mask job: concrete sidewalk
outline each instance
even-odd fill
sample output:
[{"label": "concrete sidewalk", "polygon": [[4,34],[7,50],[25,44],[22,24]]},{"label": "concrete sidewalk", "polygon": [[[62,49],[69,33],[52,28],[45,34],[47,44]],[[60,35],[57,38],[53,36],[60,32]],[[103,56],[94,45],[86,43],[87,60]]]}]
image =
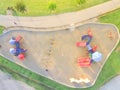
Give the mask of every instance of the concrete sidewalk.
[{"label": "concrete sidewalk", "polygon": [[107,12],[109,12],[120,7],[120,0],[113,0],[109,1],[105,3],[99,5],[86,9],[76,12],[68,13],[57,15],[48,16],[34,17],[21,17],[6,15],[8,16],[0,15],[0,25],[7,26],[5,27],[14,26],[18,26],[33,27],[58,27],[72,24],[72,23],[76,24],[77,23],[82,22],[89,19],[96,17],[103,14]]},{"label": "concrete sidewalk", "polygon": [[120,75],[116,77],[111,80],[106,84],[102,87],[101,86],[100,90],[120,90]]},{"label": "concrete sidewalk", "polygon": [[8,73],[5,73],[0,70],[0,90],[34,90],[36,89],[32,87],[25,83],[21,81],[14,80],[14,79],[11,74],[10,76]]}]

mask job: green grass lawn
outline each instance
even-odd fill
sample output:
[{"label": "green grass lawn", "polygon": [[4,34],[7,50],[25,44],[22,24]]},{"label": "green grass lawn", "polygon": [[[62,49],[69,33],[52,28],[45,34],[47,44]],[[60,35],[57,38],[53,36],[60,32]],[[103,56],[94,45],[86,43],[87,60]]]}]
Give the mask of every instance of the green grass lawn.
[{"label": "green grass lawn", "polygon": [[[53,1],[55,2],[57,7],[56,6],[56,10],[52,13],[57,14],[67,12],[75,11],[83,9],[99,4],[110,0],[86,0],[86,3],[79,5],[77,4],[77,0],[51,0]],[[51,12],[48,8],[48,3],[50,0],[22,0],[25,4],[26,6],[27,11],[25,13],[21,13],[17,11],[16,10],[16,14],[15,12],[14,15],[21,16],[35,16],[50,15],[51,13]],[[15,10],[15,6],[17,2],[17,1],[21,1],[19,0],[0,0],[0,14],[6,14],[6,9],[9,7],[13,7]]]},{"label": "green grass lawn", "polygon": [[[120,74],[120,59],[119,61],[120,53],[120,41],[118,45],[116,48],[112,53],[110,57],[109,57],[102,70],[94,86],[90,87],[91,88],[79,89],[75,89],[67,87],[63,85],[61,85],[53,81],[43,77],[28,70],[21,67],[22,66],[17,66],[17,65],[9,61],[2,57],[0,57],[0,65],[4,65],[6,67],[10,69],[9,71],[8,69],[9,73],[11,69],[12,70],[16,72],[21,74],[27,78],[29,78],[29,80],[23,79],[23,77],[19,77],[19,81],[20,80],[22,80],[26,82],[32,86],[36,87],[37,90],[48,90],[50,89],[46,86],[49,86],[55,88],[55,90],[97,90],[104,84],[113,77],[119,74]],[[112,23],[116,25],[119,29],[120,31],[120,22],[119,20],[120,16],[119,11],[120,13],[120,9],[119,9],[117,10],[116,10],[112,12],[106,14],[98,18],[100,22],[107,23]],[[31,80],[35,80],[37,83],[31,81]],[[14,75],[17,73],[12,73],[14,77]],[[39,83],[40,83],[39,85],[35,85]],[[19,74],[17,75],[19,76]]]},{"label": "green grass lawn", "polygon": [[2,34],[4,29],[6,28],[4,26],[0,26],[0,34]]}]

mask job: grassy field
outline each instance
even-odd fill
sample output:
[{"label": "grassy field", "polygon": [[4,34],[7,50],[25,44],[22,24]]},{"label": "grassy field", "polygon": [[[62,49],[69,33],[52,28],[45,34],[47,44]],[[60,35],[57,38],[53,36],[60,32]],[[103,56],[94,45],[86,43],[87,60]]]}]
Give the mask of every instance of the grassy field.
[{"label": "grassy field", "polygon": [[0,26],[0,34],[2,34],[2,33],[5,28],[4,26]]},{"label": "grassy field", "polygon": [[[110,0],[86,0],[86,3],[79,5],[78,6],[77,0],[52,0],[52,1],[56,3],[56,10],[51,14],[57,14],[67,12],[75,11],[83,9],[99,4]],[[15,10],[16,12],[17,13],[13,13],[14,15],[21,16],[35,16],[50,15],[51,13],[51,12],[48,8],[49,5],[48,4],[51,0],[22,0],[26,6],[26,11],[25,13],[21,13]],[[9,7],[13,7],[15,9],[16,3],[21,0],[0,0],[0,14],[6,14],[6,9]]]},{"label": "grassy field", "polygon": [[[113,77],[119,74],[120,74],[120,62],[119,58],[120,54],[120,42],[109,58],[105,64],[95,84],[95,85],[89,88],[83,89],[77,89],[69,88],[65,86],[59,84],[46,78],[45,78],[25,69],[20,66],[18,66],[15,64],[9,61],[2,57],[0,57],[0,63],[1,67],[3,64],[8,69],[7,71],[12,74],[15,78],[18,77],[17,79],[21,80],[25,82],[26,82],[32,86],[36,87],[37,90],[50,90],[48,86],[55,88],[55,90],[97,90],[104,84]],[[120,13],[120,9],[119,9],[117,10],[116,10],[112,12],[106,14],[98,18],[100,22],[108,23],[112,23],[116,25],[119,29],[120,31],[120,22],[119,20],[120,16],[119,11]],[[30,80],[34,80],[36,82],[34,82]],[[18,73],[17,75],[16,77],[16,73]],[[23,78],[25,77],[26,79]],[[22,78],[21,76],[22,74]],[[13,71],[10,71],[11,70]]]}]

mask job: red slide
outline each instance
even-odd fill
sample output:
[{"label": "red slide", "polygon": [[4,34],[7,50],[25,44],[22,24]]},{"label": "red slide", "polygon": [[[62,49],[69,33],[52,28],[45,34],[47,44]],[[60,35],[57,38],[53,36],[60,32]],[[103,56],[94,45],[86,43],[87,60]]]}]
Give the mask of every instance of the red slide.
[{"label": "red slide", "polygon": [[85,47],[86,46],[86,42],[77,42],[76,45],[78,47]]},{"label": "red slide", "polygon": [[78,58],[78,64],[83,67],[86,67],[90,66],[91,62],[90,64],[90,58]]},{"label": "red slide", "polygon": [[17,36],[15,40],[18,42],[23,38],[21,36]]}]

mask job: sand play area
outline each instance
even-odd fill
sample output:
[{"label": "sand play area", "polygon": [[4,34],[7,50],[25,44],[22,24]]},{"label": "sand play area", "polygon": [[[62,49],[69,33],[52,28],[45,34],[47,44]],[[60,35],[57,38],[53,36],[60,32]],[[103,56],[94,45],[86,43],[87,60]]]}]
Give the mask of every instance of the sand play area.
[{"label": "sand play area", "polygon": [[[23,66],[24,67],[43,76],[70,87],[77,88],[82,88],[92,86],[95,82],[102,68],[108,57],[116,46],[119,40],[119,34],[117,29],[114,25],[108,24],[102,24],[88,23],[90,24],[85,24],[77,27],[73,30],[68,30],[70,29],[65,30],[53,31],[42,31],[22,30],[23,29],[15,30],[11,30],[7,32],[2,34],[0,37],[0,46],[1,44],[0,53],[1,55],[7,58],[11,61]],[[92,46],[97,45],[97,51],[101,52],[102,54],[102,60],[99,62],[95,63],[91,63],[91,65],[87,67],[81,67],[78,63],[78,58],[83,57],[89,57],[87,48],[85,47],[77,47],[75,43],[81,41],[82,36],[87,34],[88,29],[91,29],[93,36],[92,40],[90,44]],[[22,61],[20,60],[15,56],[9,53],[9,49],[12,47],[9,43],[9,41],[13,36],[15,37],[19,35],[22,36],[22,40],[20,42],[22,47],[28,50],[25,54],[26,58]]]}]

